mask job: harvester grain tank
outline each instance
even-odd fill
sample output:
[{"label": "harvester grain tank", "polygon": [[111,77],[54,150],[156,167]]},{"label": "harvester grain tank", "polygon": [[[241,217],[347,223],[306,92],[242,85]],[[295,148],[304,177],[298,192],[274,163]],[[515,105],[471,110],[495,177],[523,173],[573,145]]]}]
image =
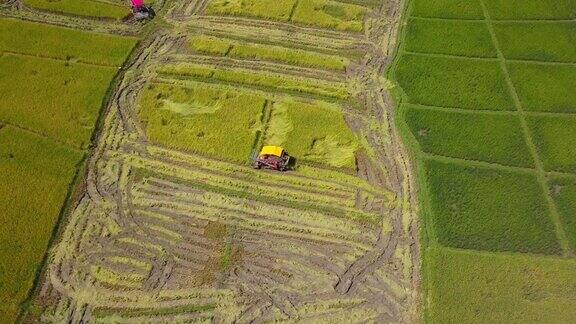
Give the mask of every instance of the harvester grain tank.
[{"label": "harvester grain tank", "polygon": [[263,146],[258,156],[254,158],[253,163],[253,167],[257,169],[267,169],[279,171],[287,171],[289,166],[290,161],[290,157],[286,151],[282,148],[277,146]]}]

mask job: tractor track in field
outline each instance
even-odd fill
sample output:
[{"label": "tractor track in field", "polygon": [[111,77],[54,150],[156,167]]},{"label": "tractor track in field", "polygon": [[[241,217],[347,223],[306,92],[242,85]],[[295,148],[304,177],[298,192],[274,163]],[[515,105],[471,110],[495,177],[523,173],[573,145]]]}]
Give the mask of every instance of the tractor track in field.
[{"label": "tractor track in field", "polygon": [[172,11],[173,12],[175,11],[179,13],[183,16],[187,16],[198,15],[202,13],[207,5],[209,1],[210,0],[192,0],[188,2],[183,2],[179,5],[175,6]]},{"label": "tractor track in field", "polygon": [[[39,319],[48,322],[181,322],[208,321],[227,323],[266,322],[280,320],[298,321],[415,322],[420,320],[418,225],[416,221],[416,196],[410,163],[394,124],[394,106],[382,77],[394,53],[402,3],[398,0],[384,1],[366,17],[366,33],[349,33],[250,18],[203,16],[208,0],[173,1],[165,16],[167,23],[144,39],[130,61],[122,69],[121,80],[108,103],[104,120],[88,163],[85,186],[50,252],[49,262],[33,301],[43,311]],[[343,110],[347,124],[364,141],[365,149],[357,155],[357,175],[322,176],[336,171],[317,167],[308,174],[260,172],[249,167],[158,146],[147,139],[145,127],[138,117],[138,96],[150,83],[170,81],[170,77],[157,72],[157,67],[167,63],[191,63],[229,69],[246,69],[314,80],[356,84],[355,100],[363,109],[345,104]],[[363,58],[353,60],[344,73],[260,60],[185,54],[183,38],[198,33],[305,49],[322,53],[362,53]],[[94,27],[88,24],[82,29],[119,34],[132,32],[136,25],[93,21]],[[82,22],[62,15],[51,19],[57,23],[60,19],[73,28]],[[270,94],[269,100],[285,95]]]},{"label": "tractor track in field", "polygon": [[202,55],[186,54],[177,54],[172,56],[168,56],[162,60],[167,63],[190,63],[227,68],[239,68],[247,70],[269,72],[277,74],[283,74],[291,76],[312,78],[336,82],[342,81],[344,77],[343,72],[330,71],[272,62],[250,59],[242,59],[226,57],[218,57]]},{"label": "tractor track in field", "polygon": [[203,23],[210,24],[223,24],[247,27],[254,27],[281,31],[287,33],[291,33],[305,35],[310,35],[353,42],[363,42],[355,35],[350,33],[318,28],[301,26],[288,23],[265,20],[245,18],[241,17],[209,16],[200,16],[195,20],[202,25]]},{"label": "tractor track in field", "polygon": [[[352,50],[364,50],[370,47],[370,43],[362,39],[361,34],[354,35],[343,32],[324,32],[325,30],[309,27],[296,26],[284,23],[278,25],[280,28],[274,28],[276,24],[261,20],[252,20],[245,18],[211,17],[210,19],[201,19],[202,16],[192,18],[188,17],[180,17],[176,16],[172,22],[178,23],[181,27],[226,37],[233,37],[265,40],[273,43],[288,44],[291,46],[306,46],[325,51]],[[262,29],[268,29],[266,33],[261,33]]]}]

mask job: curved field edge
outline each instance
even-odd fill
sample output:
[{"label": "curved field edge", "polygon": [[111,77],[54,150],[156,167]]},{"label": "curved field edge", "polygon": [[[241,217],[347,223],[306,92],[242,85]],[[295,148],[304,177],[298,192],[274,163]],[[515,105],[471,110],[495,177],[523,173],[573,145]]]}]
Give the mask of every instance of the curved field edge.
[{"label": "curved field edge", "polygon": [[402,9],[400,27],[398,33],[395,50],[393,54],[394,58],[392,63],[385,72],[386,78],[393,82],[394,86],[389,89],[393,99],[396,111],[395,126],[403,141],[408,153],[412,164],[416,187],[418,205],[416,209],[416,212],[419,223],[420,269],[421,291],[420,290],[421,320],[427,321],[428,308],[426,302],[428,298],[430,289],[428,285],[429,278],[428,267],[425,256],[430,240],[434,241],[435,236],[432,231],[430,216],[430,208],[427,202],[429,202],[425,176],[423,162],[418,142],[414,138],[408,125],[402,116],[400,109],[401,105],[406,100],[406,95],[398,85],[395,73],[399,62],[401,58],[401,52],[404,48],[408,25],[409,16],[414,0],[404,0]]},{"label": "curved field edge", "polygon": [[[68,187],[66,195],[51,231],[51,234],[39,266],[36,271],[33,283],[28,289],[27,298],[20,302],[16,315],[16,324],[25,320],[27,313],[34,311],[29,308],[33,305],[33,298],[38,295],[40,284],[50,262],[50,252],[53,247],[59,240],[71,214],[81,197],[86,192],[86,186],[89,158],[97,148],[97,143],[100,133],[104,126],[105,118],[108,112],[109,104],[113,96],[125,74],[126,70],[122,68],[114,75],[103,98],[89,142],[88,148],[84,150],[83,157],[77,165],[73,176]],[[137,56],[141,49],[142,45],[139,39],[127,55],[121,67],[127,66]],[[4,319],[0,317],[0,323],[4,323]]]}]

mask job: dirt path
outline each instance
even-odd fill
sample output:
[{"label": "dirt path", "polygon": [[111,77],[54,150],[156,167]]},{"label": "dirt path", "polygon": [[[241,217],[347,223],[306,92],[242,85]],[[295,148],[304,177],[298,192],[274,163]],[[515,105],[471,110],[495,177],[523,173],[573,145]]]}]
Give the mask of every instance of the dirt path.
[{"label": "dirt path", "polygon": [[[416,198],[409,160],[394,126],[394,108],[382,77],[393,53],[402,4],[394,0],[386,1],[367,16],[365,34],[346,33],[245,18],[202,16],[208,1],[173,1],[165,17],[167,23],[143,41],[138,53],[124,69],[123,78],[107,108],[106,117],[88,166],[86,187],[51,253],[50,263],[34,302],[43,310],[38,316],[45,321],[68,322],[162,322],[210,320],[223,323],[266,322],[274,320],[412,322],[420,321],[418,226],[416,219]],[[350,176],[326,177],[321,174],[335,171],[318,169],[318,175],[263,173],[238,165],[159,147],[149,142],[138,116],[137,97],[144,87],[160,78],[155,68],[167,62],[190,62],[228,68],[244,68],[321,80],[356,82],[363,109],[343,107],[347,122],[365,145],[364,152],[358,156],[358,180]],[[334,53],[360,49],[365,54],[342,73],[261,61],[182,54],[183,37],[194,32],[279,43],[293,43],[311,50]],[[105,31],[121,33],[134,26],[109,24]],[[374,222],[357,222],[341,215],[358,214]]]}]

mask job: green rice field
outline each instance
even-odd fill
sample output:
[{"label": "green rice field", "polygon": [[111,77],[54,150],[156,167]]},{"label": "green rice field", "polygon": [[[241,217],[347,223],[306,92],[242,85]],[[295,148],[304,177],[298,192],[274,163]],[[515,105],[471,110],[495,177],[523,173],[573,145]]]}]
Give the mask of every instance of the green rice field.
[{"label": "green rice field", "polygon": [[431,193],[430,202],[432,221],[432,230],[439,244],[449,247],[491,251],[512,251],[545,254],[560,254],[561,251],[547,207],[543,191],[534,174],[490,169],[482,167],[472,167],[432,159],[425,162],[427,185],[427,191]]},{"label": "green rice field", "polygon": [[53,226],[58,220],[61,207],[66,198],[77,169],[84,156],[84,152],[12,126],[3,126],[0,130],[0,172],[2,176],[0,182],[0,203],[3,211],[0,216],[0,281],[0,300],[4,301],[0,307],[0,317],[13,318],[19,312],[19,302],[24,300],[33,284],[52,235]]},{"label": "green rice field", "polygon": [[307,104],[299,102],[275,102],[272,108],[270,124],[266,132],[265,144],[285,147],[287,151],[299,161],[320,163],[339,168],[347,168],[353,170],[355,166],[355,153],[357,149],[357,140],[346,124],[337,106],[319,102],[315,104]]},{"label": "green rice field", "polygon": [[496,163],[506,165],[524,167],[533,167],[534,163],[522,132],[520,122],[516,117],[510,114],[501,115],[495,114],[488,114],[476,115],[468,112],[444,110],[427,109],[422,107],[407,105],[404,110],[406,123],[415,137],[423,152],[444,156]]},{"label": "green rice field", "polygon": [[210,36],[198,35],[190,38],[189,43],[192,50],[198,53],[248,59],[267,60],[307,67],[323,68],[342,71],[347,67],[348,60],[343,57],[278,46],[261,44],[257,44]]},{"label": "green rice field", "polygon": [[506,86],[505,78],[497,62],[487,61],[474,61],[461,58],[434,57],[415,54],[405,54],[400,57],[397,69],[397,78],[410,102],[429,106],[450,107],[483,110],[513,110],[513,105],[512,99]]},{"label": "green rice field", "polygon": [[[100,109],[109,84],[117,71],[115,68],[77,64],[64,61],[15,55],[5,55],[0,58],[0,69],[8,73],[0,75],[0,106],[13,108],[0,110],[0,120],[23,128],[29,129],[69,145],[82,149],[87,147]],[[76,94],[69,96],[63,96],[64,92]]]},{"label": "green rice field", "polygon": [[576,18],[576,5],[573,1],[441,0],[414,0],[409,2],[395,65],[388,73],[400,86],[395,91],[400,117],[398,124],[417,164],[421,188],[424,281],[426,299],[425,320],[432,323],[544,322],[549,323],[572,322],[576,320],[576,292],[573,274],[576,270],[574,257],[576,213],[576,152],[574,148],[576,135],[575,112],[574,23],[566,20]]},{"label": "green rice field", "polygon": [[503,22],[494,24],[495,33],[502,44],[502,52],[505,57],[511,59],[553,62],[561,62],[572,63],[576,62],[576,49],[573,44],[576,39],[576,22],[568,22],[562,21],[549,23],[531,22],[523,23],[513,22],[509,23]]},{"label": "green rice field", "polygon": [[440,0],[436,1],[424,0],[414,1],[411,3],[412,9],[409,16],[414,17],[439,18],[456,19],[481,20],[484,18],[481,3],[477,0]]},{"label": "green rice field", "polygon": [[[64,60],[73,63],[86,63],[114,67],[120,67],[126,59],[126,53],[132,49],[137,42],[136,38],[85,32],[77,30],[5,18],[0,18],[0,52],[4,52],[22,54]],[[104,46],[107,51],[101,51]]]},{"label": "green rice field", "polygon": [[286,22],[293,22],[298,24],[345,31],[354,31],[358,32],[363,30],[363,20],[368,8],[360,5],[329,0],[309,0],[305,1],[293,0],[235,0],[231,1],[227,0],[213,0],[208,6],[206,12],[209,15],[220,15],[243,16],[274,20]]},{"label": "green rice field", "polygon": [[328,81],[324,81],[302,77],[292,77],[273,73],[252,71],[247,69],[228,69],[218,68],[214,66],[199,65],[184,63],[177,64],[167,64],[159,69],[159,73],[174,76],[189,77],[203,81],[236,85],[243,85],[259,89],[281,91],[291,94],[301,94],[307,96],[316,96],[336,100],[343,100],[348,98],[350,94],[346,84]]},{"label": "green rice field", "polygon": [[572,113],[576,112],[576,95],[572,90],[576,84],[576,66],[550,65],[534,63],[517,63],[515,62],[508,65],[511,80],[515,83],[515,88],[522,106],[528,111],[543,112]]},{"label": "green rice field", "polygon": [[427,287],[428,293],[426,321],[434,323],[451,323],[455,322],[476,323],[543,323],[570,323],[576,316],[576,308],[574,308],[574,296],[576,260],[521,254],[497,254],[440,247],[431,247],[426,252],[424,259],[428,267]]},{"label": "green rice field", "polygon": [[408,51],[422,53],[429,53],[478,57],[496,58],[497,54],[492,42],[490,34],[484,22],[480,21],[461,21],[457,20],[443,21],[416,19],[409,19],[406,34],[407,41],[405,50]]},{"label": "green rice field", "polygon": [[130,12],[130,7],[124,4],[104,1],[88,0],[61,0],[57,1],[43,0],[25,0],[24,3],[33,8],[56,13],[61,13],[71,15],[102,18],[117,20],[119,20],[127,16]]},{"label": "green rice field", "polygon": [[576,179],[572,177],[556,177],[549,180],[550,190],[559,211],[563,225],[566,230],[568,238],[572,244],[572,248],[576,248]]},{"label": "green rice field", "polygon": [[545,170],[569,173],[576,173],[576,138],[574,135],[576,132],[576,116],[533,116],[528,119],[529,126],[533,134],[535,143],[542,160]]},{"label": "green rice field", "polygon": [[147,87],[140,100],[140,117],[145,125],[149,137],[152,141],[170,148],[193,152],[228,160],[244,163],[248,162],[258,133],[262,131],[262,115],[267,101],[262,97],[231,90],[220,90],[204,86],[189,88],[180,87],[163,84],[153,84]]},{"label": "green rice field", "polygon": [[576,3],[570,0],[548,0],[536,1],[514,0],[485,0],[485,4],[490,13],[492,18],[498,20],[528,20],[532,19],[537,20],[555,20],[572,19],[576,18]]},{"label": "green rice field", "polygon": [[0,172],[0,204],[2,208],[0,215],[0,306],[0,322],[12,322],[20,311],[21,303],[25,301],[43,264],[45,253],[77,176],[90,146],[90,141],[105,97],[111,82],[136,42],[135,38],[102,35],[46,25],[1,18],[0,23]]}]

